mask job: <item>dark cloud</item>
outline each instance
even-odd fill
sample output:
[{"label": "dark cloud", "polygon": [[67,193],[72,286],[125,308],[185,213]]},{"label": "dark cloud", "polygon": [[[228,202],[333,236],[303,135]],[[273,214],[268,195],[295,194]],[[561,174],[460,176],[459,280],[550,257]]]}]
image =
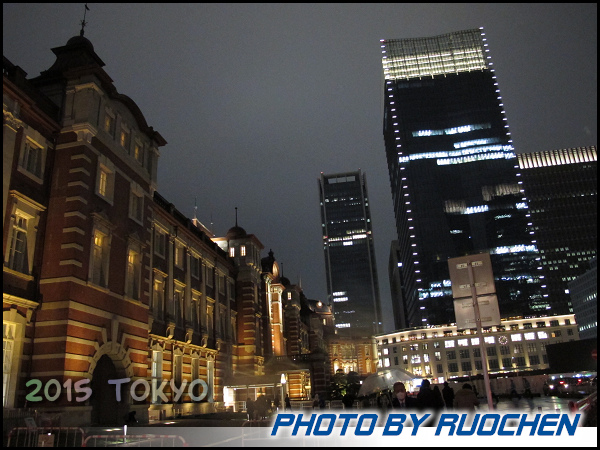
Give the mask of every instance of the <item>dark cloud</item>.
[{"label": "dark cloud", "polygon": [[[199,219],[221,236],[235,223],[235,207],[239,208],[239,224],[257,236],[284,266],[285,275],[294,282],[301,278],[306,293],[310,298],[326,299],[317,180],[321,171],[328,173],[362,169],[367,177],[384,311],[390,311],[387,271],[389,244],[394,237],[394,219],[382,135],[382,75],[379,39],[430,36],[481,26],[485,28],[516,151],[524,152],[597,144],[597,4],[383,4],[89,4],[85,36],[90,39],[119,91],[131,97],[143,111],[148,122],[168,140],[159,160],[159,192],[185,214],[192,217],[196,197]],[[55,62],[50,48],[64,45],[71,36],[78,35],[84,10],[83,4],[3,4],[3,54],[34,77]],[[389,319],[385,330],[393,328]]]}]

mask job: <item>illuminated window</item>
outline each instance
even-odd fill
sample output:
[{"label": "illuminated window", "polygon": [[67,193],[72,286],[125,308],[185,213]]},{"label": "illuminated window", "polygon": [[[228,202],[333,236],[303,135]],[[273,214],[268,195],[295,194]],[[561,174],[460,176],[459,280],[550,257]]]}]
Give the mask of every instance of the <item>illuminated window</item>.
[{"label": "illuminated window", "polygon": [[233,258],[234,256],[235,258],[235,247],[230,247],[229,252],[229,256]]},{"label": "illuminated window", "polygon": [[492,336],[486,336],[488,337],[484,337],[484,342],[488,344],[494,344],[495,342],[495,338]]},{"label": "illuminated window", "polygon": [[521,341],[522,339],[522,335],[519,333],[515,333],[517,334],[511,334],[511,341],[515,342],[516,341]]},{"label": "illuminated window", "polygon": [[102,155],[98,159],[96,189],[96,193],[105,200],[111,204],[112,204],[114,187],[115,171],[114,164],[106,157]]},{"label": "illuminated window", "polygon": [[142,165],[143,165],[144,159],[144,151],[142,145],[136,142],[134,146],[134,148],[133,155],[137,162],[138,162]]},{"label": "illuminated window", "polygon": [[157,274],[153,284],[153,293],[152,306],[153,316],[157,318],[162,319],[164,314],[164,287],[165,287],[163,278]]},{"label": "illuminated window", "polygon": [[246,256],[246,247],[245,245],[241,245],[240,248],[240,256]]},{"label": "illuminated window", "polygon": [[177,242],[175,243],[174,254],[174,261],[175,265],[179,268],[183,268],[184,254],[184,249],[183,245]]},{"label": "illuminated window", "polygon": [[469,345],[468,340],[469,339],[459,339],[458,342],[458,346],[467,346]]},{"label": "illuminated window", "polygon": [[110,239],[107,228],[101,227],[103,229],[96,228],[93,233],[91,261],[89,275],[89,280],[96,285],[103,287],[107,287],[108,283],[109,246],[110,244]]},{"label": "illuminated window", "polygon": [[12,405],[9,405],[10,389],[11,384],[15,384],[12,376],[13,362],[13,354],[16,328],[16,324],[10,323],[3,321],[3,406],[7,407]]},{"label": "illuminated window", "polygon": [[100,178],[98,190],[101,196],[106,196],[107,191],[108,175],[106,171],[101,169],[100,172]]},{"label": "illuminated window", "polygon": [[139,301],[140,295],[141,273],[141,253],[138,246],[135,249],[131,247],[128,251],[127,271],[126,278],[126,295],[131,298]]},{"label": "illuminated window", "polygon": [[130,132],[122,127],[120,137],[120,143],[122,147],[128,151],[129,151],[130,141]]},{"label": "illuminated window", "polygon": [[526,340],[535,340],[535,332],[527,332],[529,333],[525,333],[524,336]]},{"label": "illuminated window", "polygon": [[455,341],[453,340],[446,340],[445,343],[445,348],[451,348],[455,347]]},{"label": "illuminated window", "polygon": [[110,136],[114,138],[115,128],[115,118],[113,114],[108,111],[105,112],[104,123],[104,131],[106,131]]},{"label": "illuminated window", "polygon": [[[162,360],[163,360],[161,351],[152,351],[151,374],[153,381],[156,380],[156,386],[159,386],[162,380],[162,373],[163,369],[162,364]],[[157,396],[156,403],[161,403],[160,396]]]}]

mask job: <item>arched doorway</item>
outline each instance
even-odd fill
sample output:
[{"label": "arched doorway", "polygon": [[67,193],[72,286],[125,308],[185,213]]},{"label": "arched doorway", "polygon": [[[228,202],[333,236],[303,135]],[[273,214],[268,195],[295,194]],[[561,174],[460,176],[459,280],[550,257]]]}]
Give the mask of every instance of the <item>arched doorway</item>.
[{"label": "arched doorway", "polygon": [[92,407],[92,413],[91,417],[93,425],[120,425],[123,421],[119,414],[120,409],[116,397],[116,386],[108,383],[108,380],[112,380],[120,378],[117,373],[117,369],[109,356],[105,354],[98,361],[95,367],[91,383],[92,394],[90,400]]}]

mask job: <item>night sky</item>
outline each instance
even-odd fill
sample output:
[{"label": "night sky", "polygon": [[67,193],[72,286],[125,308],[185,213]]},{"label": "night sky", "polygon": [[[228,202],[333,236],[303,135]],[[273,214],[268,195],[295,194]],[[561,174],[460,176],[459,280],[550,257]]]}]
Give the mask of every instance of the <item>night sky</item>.
[{"label": "night sky", "polygon": [[[581,146],[597,145],[597,4],[589,4],[223,4],[88,4],[86,36],[93,44],[117,90],[135,100],[148,121],[169,143],[160,150],[157,191],[191,219],[196,201],[199,220],[221,237],[235,224],[235,207],[238,207],[238,224],[264,244],[263,257],[272,249],[286,277],[296,284],[300,279],[307,297],[327,300],[317,181],[320,175],[362,169],[367,179],[386,333],[393,330],[387,266],[391,239],[395,239],[393,211],[382,131],[383,91],[380,39],[428,37],[466,29],[484,27],[516,151],[520,153]],[[79,34],[85,4],[4,4],[3,9],[3,55],[34,78],[56,60],[51,48],[65,45],[68,39]]]}]

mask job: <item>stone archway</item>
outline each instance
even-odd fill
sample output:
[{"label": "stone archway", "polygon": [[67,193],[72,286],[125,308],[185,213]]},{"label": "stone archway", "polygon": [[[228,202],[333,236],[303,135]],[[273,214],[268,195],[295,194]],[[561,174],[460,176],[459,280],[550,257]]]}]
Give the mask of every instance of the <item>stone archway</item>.
[{"label": "stone archway", "polygon": [[133,374],[131,363],[124,348],[120,345],[109,342],[98,349],[92,360],[89,370],[91,382],[92,395],[89,400],[92,407],[91,418],[91,424],[120,426],[125,422],[125,418],[130,408],[129,382],[120,386],[121,402],[117,401],[116,385],[111,384],[107,381],[123,378],[131,378]]},{"label": "stone archway", "polygon": [[99,425],[119,425],[122,421],[120,417],[116,416],[120,408],[116,399],[116,393],[115,386],[109,384],[108,380],[119,378],[116,367],[109,356],[105,354],[101,356],[96,365],[91,382],[92,395],[90,398],[90,403],[92,407],[91,418],[92,424]]}]

